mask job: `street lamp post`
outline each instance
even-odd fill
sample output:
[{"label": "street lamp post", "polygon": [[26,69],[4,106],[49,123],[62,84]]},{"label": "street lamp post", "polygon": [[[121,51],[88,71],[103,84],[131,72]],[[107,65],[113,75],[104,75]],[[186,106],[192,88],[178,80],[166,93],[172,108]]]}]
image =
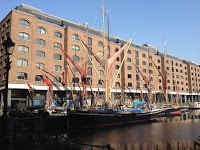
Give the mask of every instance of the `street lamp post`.
[{"label": "street lamp post", "polygon": [[11,47],[14,47],[15,45],[15,44],[10,37],[6,37],[8,38],[1,44],[5,47],[6,54],[5,52],[6,59],[5,60],[6,67],[5,65],[6,72],[5,77],[6,75],[6,81],[4,93],[3,97],[4,101],[3,114],[4,117],[7,117],[8,105],[8,91],[9,75],[9,71],[11,67],[10,65],[11,63],[10,59],[10,55],[12,55]]}]

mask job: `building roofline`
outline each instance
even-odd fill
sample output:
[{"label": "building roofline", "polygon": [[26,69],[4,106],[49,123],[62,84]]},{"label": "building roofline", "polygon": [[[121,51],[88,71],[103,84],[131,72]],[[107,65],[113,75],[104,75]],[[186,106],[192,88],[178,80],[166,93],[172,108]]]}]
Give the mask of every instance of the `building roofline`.
[{"label": "building roofline", "polygon": [[[37,18],[46,22],[50,22],[51,23],[65,28],[69,28],[69,27],[73,28],[86,32],[90,33],[88,34],[93,34],[97,36],[103,36],[102,31],[99,30],[91,27],[87,25],[73,22],[59,17],[53,15],[48,13],[43,12],[42,10],[28,5],[26,4],[22,4],[20,5],[15,7],[15,10],[27,13],[28,14],[36,16]],[[110,37],[110,42],[112,42],[121,45],[123,45],[128,41],[121,38],[111,35],[109,35]],[[183,63],[191,64],[196,66],[200,66],[199,64],[196,64],[192,61],[190,61],[179,58],[178,57],[167,54],[166,56],[170,58],[176,59],[177,60],[185,62]],[[164,54],[164,53],[159,51],[159,50],[156,46],[150,45],[149,50],[153,53],[157,55],[163,56]],[[137,48],[142,49],[140,50],[148,51],[148,48],[146,44],[143,45],[135,43],[131,43],[131,46]],[[108,37],[109,36],[106,34],[104,35]]]}]

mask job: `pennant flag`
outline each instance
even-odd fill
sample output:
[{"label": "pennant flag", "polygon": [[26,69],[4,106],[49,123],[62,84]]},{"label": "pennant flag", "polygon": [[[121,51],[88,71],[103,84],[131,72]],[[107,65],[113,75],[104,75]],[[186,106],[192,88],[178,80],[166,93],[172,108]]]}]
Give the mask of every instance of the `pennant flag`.
[{"label": "pennant flag", "polygon": [[105,15],[109,14],[109,10],[106,9],[105,11]]},{"label": "pennant flag", "polygon": [[51,81],[48,79],[47,78],[44,74],[43,76],[43,83],[44,83],[50,86],[51,85],[52,85]]}]

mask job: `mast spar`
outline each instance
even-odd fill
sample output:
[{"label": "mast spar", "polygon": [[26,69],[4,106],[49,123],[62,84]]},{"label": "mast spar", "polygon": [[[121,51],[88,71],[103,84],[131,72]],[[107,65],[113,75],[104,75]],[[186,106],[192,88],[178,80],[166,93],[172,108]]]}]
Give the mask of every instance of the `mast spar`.
[{"label": "mast spar", "polygon": [[168,103],[168,99],[167,86],[167,78],[166,65],[166,43],[165,38],[163,42],[164,50],[164,58],[163,62],[164,66],[163,65],[164,71],[164,79],[163,84],[164,94],[166,102],[167,105]]},{"label": "mast spar", "polygon": [[[107,61],[107,55],[107,51],[105,43],[105,29],[104,25],[105,23],[104,21],[105,17],[104,19],[105,13],[104,4],[104,0],[102,0],[102,27],[103,41],[103,50],[104,56],[105,62],[106,60]],[[109,84],[109,80],[106,74],[105,76],[105,101],[103,102],[107,103],[107,102],[110,97],[110,93],[109,86],[110,86]],[[107,62],[106,63],[105,65],[105,69],[104,72],[106,73],[107,71]]]}]

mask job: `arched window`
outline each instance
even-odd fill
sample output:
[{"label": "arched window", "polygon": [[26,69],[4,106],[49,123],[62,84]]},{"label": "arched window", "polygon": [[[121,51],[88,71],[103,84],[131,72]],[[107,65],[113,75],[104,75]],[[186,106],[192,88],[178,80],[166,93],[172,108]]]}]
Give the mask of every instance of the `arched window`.
[{"label": "arched window", "polygon": [[28,66],[28,60],[21,58],[17,60],[17,66],[26,67]]},{"label": "arched window", "polygon": [[71,57],[74,59],[72,60],[76,61],[80,61],[80,57],[75,55]]},{"label": "arched window", "polygon": [[29,47],[23,45],[19,45],[18,48],[18,52],[23,53],[29,53]]},{"label": "arched window", "polygon": [[54,42],[54,48],[56,49],[60,49],[58,48],[63,46],[59,43],[55,42]]},{"label": "arched window", "polygon": [[8,27],[11,23],[11,20],[9,18],[7,21],[7,25]]},{"label": "arched window", "polygon": [[36,56],[39,57],[45,58],[45,52],[40,50],[37,50],[36,52]]},{"label": "arched window", "polygon": [[24,72],[17,72],[16,79],[23,79],[23,81],[25,77],[27,79],[28,78],[28,74]]},{"label": "arched window", "polygon": [[59,65],[54,65],[54,71],[61,71],[62,69],[63,68]]},{"label": "arched window", "polygon": [[19,31],[18,36],[19,39],[28,40],[30,39],[29,34],[28,34],[24,32],[20,32]]},{"label": "arched window", "polygon": [[19,25],[22,26],[26,27],[30,27],[30,23],[26,20],[22,19],[19,20]]},{"label": "arched window", "polygon": [[41,70],[45,69],[45,64],[41,63],[42,62],[37,62],[35,66],[36,66],[37,69],[43,69]]},{"label": "arched window", "polygon": [[4,23],[2,29],[3,29],[2,32],[6,27],[6,25]]},{"label": "arched window", "polygon": [[46,45],[46,41],[42,39],[38,38],[37,37],[36,43],[37,45],[44,46]]},{"label": "arched window", "polygon": [[81,50],[79,49],[81,48],[77,45],[73,45],[72,48],[72,50],[77,51]]},{"label": "arched window", "polygon": [[35,81],[42,81],[42,75],[35,75]]},{"label": "arched window", "polygon": [[101,41],[99,41],[98,44],[99,47],[103,47],[103,42]]},{"label": "arched window", "polygon": [[72,37],[73,40],[79,40],[79,36],[77,34],[73,34]]},{"label": "arched window", "polygon": [[104,75],[104,71],[102,70],[98,70],[98,74],[100,75]]},{"label": "arched window", "polygon": [[6,37],[10,37],[10,32],[7,32],[6,35]]},{"label": "arched window", "polygon": [[116,82],[115,85],[116,87],[120,87],[120,82]]},{"label": "arched window", "polygon": [[37,29],[37,33],[44,34],[46,34],[46,30],[42,27],[38,27]]},{"label": "arched window", "polygon": [[57,76],[53,78],[53,82],[58,83],[62,82],[61,81],[61,78],[58,76]]},{"label": "arched window", "polygon": [[143,60],[142,65],[146,65],[146,62],[144,61]]},{"label": "arched window", "polygon": [[104,81],[102,80],[98,80],[98,85],[103,85]]},{"label": "arched window", "polygon": [[62,34],[59,32],[54,32],[54,37],[58,38],[62,38]]},{"label": "arched window", "polygon": [[79,71],[74,67],[73,66],[72,71],[74,73]]}]

